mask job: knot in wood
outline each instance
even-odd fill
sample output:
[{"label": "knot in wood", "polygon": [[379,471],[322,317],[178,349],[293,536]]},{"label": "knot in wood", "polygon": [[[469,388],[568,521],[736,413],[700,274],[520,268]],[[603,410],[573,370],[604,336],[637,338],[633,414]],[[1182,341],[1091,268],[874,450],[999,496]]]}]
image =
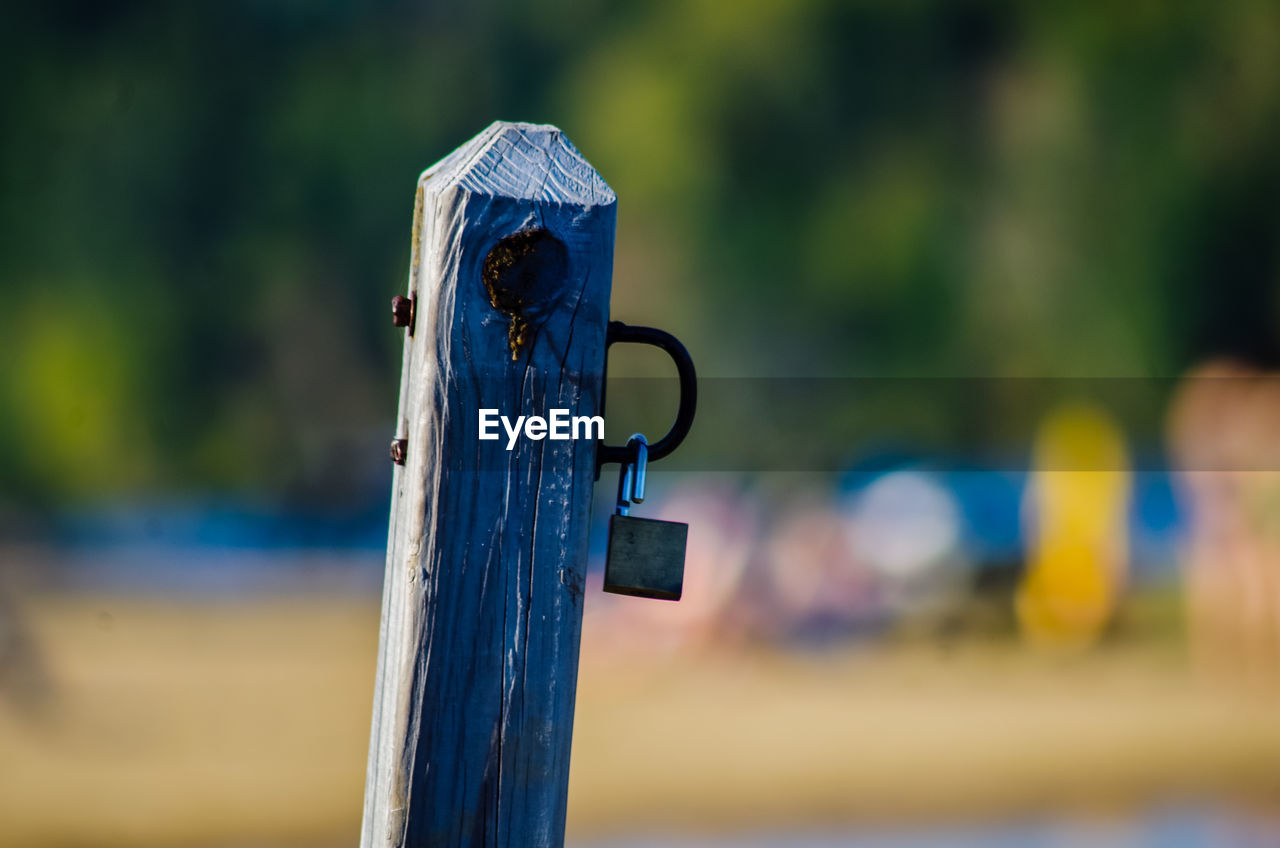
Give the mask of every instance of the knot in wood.
[{"label": "knot in wood", "polygon": [[483,263],[482,278],[491,306],[507,315],[510,322],[508,336],[513,361],[527,342],[531,320],[558,296],[568,271],[568,254],[565,245],[547,230],[539,228],[521,231],[502,238],[488,253]]}]

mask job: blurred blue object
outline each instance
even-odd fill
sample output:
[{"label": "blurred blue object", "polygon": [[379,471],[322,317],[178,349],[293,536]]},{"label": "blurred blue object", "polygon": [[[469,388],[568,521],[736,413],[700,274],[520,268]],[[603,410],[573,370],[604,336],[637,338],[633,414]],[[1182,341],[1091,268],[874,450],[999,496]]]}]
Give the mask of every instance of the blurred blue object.
[{"label": "blurred blue object", "polygon": [[[1028,474],[1024,471],[984,469],[945,457],[913,456],[901,451],[883,450],[858,462],[840,479],[840,494],[856,494],[889,472],[908,470],[932,471],[952,493],[960,505],[964,549],[976,568],[1003,567],[1021,562],[1025,548],[1022,506]],[[1177,568],[1178,550],[1187,517],[1179,505],[1171,474],[1166,470],[1148,470],[1133,473],[1129,520],[1133,574],[1139,579],[1165,579],[1173,574]],[[1144,467],[1159,468],[1158,464],[1147,462]]]}]

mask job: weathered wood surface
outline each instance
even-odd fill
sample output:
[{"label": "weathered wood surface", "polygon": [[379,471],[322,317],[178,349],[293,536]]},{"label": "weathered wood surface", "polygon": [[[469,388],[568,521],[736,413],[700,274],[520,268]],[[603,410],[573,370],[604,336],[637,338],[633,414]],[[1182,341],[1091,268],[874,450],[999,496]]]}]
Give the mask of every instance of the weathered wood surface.
[{"label": "weathered wood surface", "polygon": [[[594,441],[521,440],[508,452],[505,439],[478,441],[478,408],[495,408],[512,417],[568,408],[573,415],[599,414],[616,208],[614,193],[555,127],[498,122],[424,173],[418,184],[409,289],[417,304],[413,332],[406,336],[397,435],[407,439],[406,462],[395,473],[361,846],[562,845],[581,624],[587,536],[594,468]],[[486,287],[486,272],[515,286]],[[495,252],[500,239],[524,232]]]}]

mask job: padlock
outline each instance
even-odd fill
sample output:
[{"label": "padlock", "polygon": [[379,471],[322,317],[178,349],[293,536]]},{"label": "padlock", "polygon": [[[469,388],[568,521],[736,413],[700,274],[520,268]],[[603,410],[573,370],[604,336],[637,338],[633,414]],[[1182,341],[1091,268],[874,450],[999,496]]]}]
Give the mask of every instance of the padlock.
[{"label": "padlock", "polygon": [[604,586],[604,590],[613,593],[656,599],[677,601],[681,598],[688,525],[684,523],[629,516],[630,504],[643,502],[648,450],[647,442],[642,434],[634,434],[626,445],[633,456],[622,464],[616,510],[610,519]]}]

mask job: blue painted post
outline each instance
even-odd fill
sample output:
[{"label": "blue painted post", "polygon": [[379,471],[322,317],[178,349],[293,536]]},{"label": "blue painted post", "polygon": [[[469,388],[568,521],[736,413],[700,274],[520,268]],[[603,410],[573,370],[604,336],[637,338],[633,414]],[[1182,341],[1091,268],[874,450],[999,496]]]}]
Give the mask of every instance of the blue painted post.
[{"label": "blue painted post", "polygon": [[510,451],[505,431],[497,440],[478,440],[478,410],[495,408],[512,419],[566,408],[574,417],[599,415],[616,211],[616,196],[559,130],[551,126],[497,122],[424,173],[417,187],[409,293],[414,309],[406,334],[396,439],[400,443],[393,492],[361,846],[561,846],[563,838],[596,441],[518,438]]}]

